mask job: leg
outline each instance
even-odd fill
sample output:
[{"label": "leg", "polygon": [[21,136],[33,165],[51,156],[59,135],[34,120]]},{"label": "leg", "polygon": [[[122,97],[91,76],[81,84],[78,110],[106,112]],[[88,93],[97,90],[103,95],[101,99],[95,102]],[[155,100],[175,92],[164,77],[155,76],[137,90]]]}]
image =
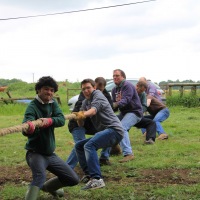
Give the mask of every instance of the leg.
[{"label": "leg", "polygon": [[25,200],[36,200],[38,196],[40,189],[44,183],[46,179],[46,168],[48,164],[48,162],[45,158],[45,157],[39,154],[28,151],[27,151],[26,155],[26,159],[27,163],[31,169],[33,178],[33,180],[28,189],[26,193]]},{"label": "leg", "polygon": [[121,142],[120,141],[120,145],[122,149],[122,151],[124,156],[128,155],[132,155],[133,154],[132,149],[130,142],[128,130],[142,119],[138,117],[133,113],[127,113],[127,114],[123,116],[119,115],[119,120],[120,118],[124,131],[124,136]]},{"label": "leg", "polygon": [[[89,173],[92,178],[98,179],[102,177],[99,163],[98,158],[97,150],[101,148],[105,148],[110,147],[119,142],[122,138],[122,136],[117,133],[116,133],[114,129],[108,128],[110,129],[104,129],[106,130],[96,133],[91,139],[87,141],[84,146],[85,156],[86,161]],[[78,159],[79,158],[79,154],[77,150]],[[81,164],[80,160],[79,161]]]},{"label": "leg", "polygon": [[141,128],[145,128],[146,130],[146,141],[150,140],[148,139],[153,139],[151,140],[155,141],[156,135],[156,124],[153,120],[146,118],[143,117],[140,122],[135,125],[136,127]]},{"label": "leg", "polygon": [[37,200],[38,194],[39,194],[40,188],[36,186],[30,186],[27,192],[26,191],[25,200]]},{"label": "leg", "polygon": [[49,166],[47,168],[50,172],[56,175],[64,187],[65,186],[73,186],[78,184],[79,182],[79,178],[75,171],[65,162],[55,154],[51,155],[53,156],[48,156],[49,162]]},{"label": "leg", "polygon": [[111,165],[110,161],[109,160],[110,153],[111,147],[107,147],[109,148],[103,148],[100,155],[99,161],[100,165]]},{"label": "leg", "polygon": [[76,154],[80,165],[85,175],[89,175],[89,174],[86,158],[84,149],[84,145],[92,138],[87,138],[89,139],[85,139],[76,143],[75,146]]},{"label": "leg", "polygon": [[[79,141],[85,139],[85,133],[86,131],[84,127],[77,127],[72,130],[72,134],[75,144]],[[75,148],[73,148],[66,162],[70,165],[72,169],[74,169],[78,162],[77,156],[76,155]]]},{"label": "leg", "polygon": [[43,155],[33,152],[27,151],[26,155],[26,159],[28,164],[31,169],[33,178],[33,180],[30,185],[32,186],[36,186],[40,188],[42,188],[43,185],[46,180],[46,169],[49,163],[47,159]]},{"label": "leg", "polygon": [[165,133],[165,132],[161,124],[161,122],[162,122],[168,118],[170,114],[168,108],[164,108],[166,109],[163,109],[156,114],[153,120],[156,122],[156,128],[159,135]]},{"label": "leg", "polygon": [[[144,118],[151,119],[153,120],[154,116],[150,115],[145,115]],[[146,128],[142,127],[141,130],[143,134],[146,133]]]}]

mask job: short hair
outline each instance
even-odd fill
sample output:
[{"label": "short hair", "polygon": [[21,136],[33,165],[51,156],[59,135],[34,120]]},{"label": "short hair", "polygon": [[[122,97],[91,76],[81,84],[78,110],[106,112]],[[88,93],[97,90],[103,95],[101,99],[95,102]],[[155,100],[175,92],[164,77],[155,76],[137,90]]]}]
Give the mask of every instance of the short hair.
[{"label": "short hair", "polygon": [[148,87],[148,85],[146,81],[138,81],[137,86],[140,87],[144,87],[146,90]]},{"label": "short hair", "polygon": [[58,85],[57,83],[52,77],[48,76],[45,76],[41,77],[35,85],[35,90],[37,95],[38,94],[38,90],[42,88],[44,86],[48,86],[54,88],[54,92],[57,92],[58,90]]},{"label": "short hair", "polygon": [[124,71],[120,69],[116,69],[114,70],[113,71],[113,72],[118,71],[120,72],[121,76],[125,79],[126,79],[126,75]]},{"label": "short hair", "polygon": [[106,84],[106,80],[102,77],[98,77],[95,79],[95,83],[101,85],[103,85],[105,88]]},{"label": "short hair", "polygon": [[95,86],[95,81],[91,79],[87,78],[89,79],[84,79],[81,83],[81,88],[83,84],[90,83],[94,88]]}]

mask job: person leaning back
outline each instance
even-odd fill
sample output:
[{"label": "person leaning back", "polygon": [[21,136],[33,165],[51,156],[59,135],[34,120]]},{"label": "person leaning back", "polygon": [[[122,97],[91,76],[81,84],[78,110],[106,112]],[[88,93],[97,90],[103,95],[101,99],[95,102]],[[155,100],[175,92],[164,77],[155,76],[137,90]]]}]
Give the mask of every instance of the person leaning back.
[{"label": "person leaning back", "polygon": [[[61,187],[69,186],[73,186],[79,184],[79,177],[72,168],[61,159],[54,153],[55,149],[55,140],[54,129],[65,125],[65,119],[63,114],[57,103],[53,98],[54,93],[58,90],[58,86],[56,82],[52,77],[48,76],[44,76],[39,79],[35,86],[35,90],[37,95],[35,99],[31,101],[26,110],[24,116],[23,123],[27,123],[29,126],[28,130],[22,132],[24,136],[26,136],[28,140],[25,146],[26,151],[26,160],[32,172],[32,177],[33,179],[25,196],[25,200],[36,200],[40,190],[42,190],[51,194],[54,196],[64,196],[64,191]],[[33,121],[38,119],[42,119],[42,123],[41,127],[35,127]],[[56,176],[46,181],[46,180],[46,170],[54,174]]]}]

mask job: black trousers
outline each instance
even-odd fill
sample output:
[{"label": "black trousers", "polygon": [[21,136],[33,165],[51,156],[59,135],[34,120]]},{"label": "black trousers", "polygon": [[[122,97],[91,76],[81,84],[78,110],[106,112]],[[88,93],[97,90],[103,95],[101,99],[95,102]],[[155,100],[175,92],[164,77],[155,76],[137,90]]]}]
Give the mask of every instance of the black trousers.
[{"label": "black trousers", "polygon": [[149,140],[151,137],[153,141],[155,141],[156,135],[156,123],[151,119],[143,117],[140,121],[141,122],[136,123],[138,124],[133,125],[138,128],[145,128],[146,130],[146,140]]}]

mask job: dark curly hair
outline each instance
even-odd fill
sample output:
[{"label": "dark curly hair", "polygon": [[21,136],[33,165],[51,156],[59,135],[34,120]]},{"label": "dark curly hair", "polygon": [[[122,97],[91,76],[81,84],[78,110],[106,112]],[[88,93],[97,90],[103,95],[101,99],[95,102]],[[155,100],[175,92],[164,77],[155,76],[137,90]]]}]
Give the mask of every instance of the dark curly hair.
[{"label": "dark curly hair", "polygon": [[48,76],[44,76],[40,78],[36,84],[35,87],[36,94],[38,94],[38,92],[36,92],[44,86],[48,86],[54,88],[54,92],[57,92],[58,90],[58,85],[57,83],[52,77]]}]

